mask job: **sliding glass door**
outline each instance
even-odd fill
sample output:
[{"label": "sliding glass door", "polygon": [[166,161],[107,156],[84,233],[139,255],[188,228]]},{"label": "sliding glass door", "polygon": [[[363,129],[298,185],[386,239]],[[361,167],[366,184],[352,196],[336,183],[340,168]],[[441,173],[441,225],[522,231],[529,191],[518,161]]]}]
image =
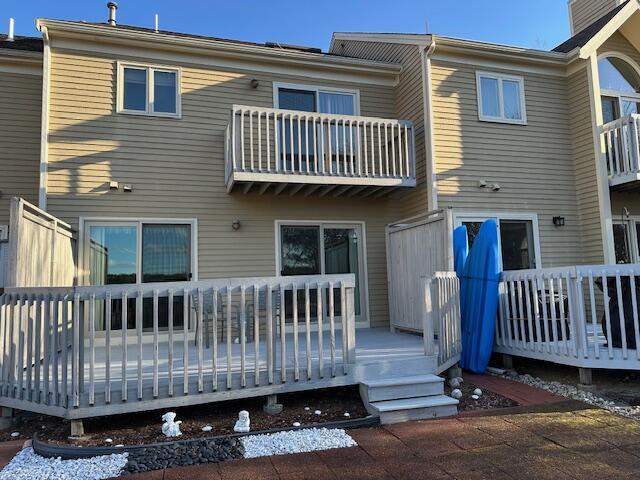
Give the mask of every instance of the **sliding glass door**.
[{"label": "sliding glass door", "polygon": [[[284,224],[279,225],[280,259],[280,274],[284,276],[295,275],[345,274],[353,273],[356,279],[355,296],[356,321],[365,320],[363,313],[365,304],[362,285],[364,274],[362,227],[360,225],[323,223],[317,224]],[[304,292],[299,292],[299,297],[297,302],[299,314],[304,314]],[[335,289],[334,298],[338,312],[340,309],[340,289]],[[285,304],[285,311],[291,312],[293,304],[292,300],[288,300],[289,308]],[[312,302],[316,299],[315,292],[311,296]]]},{"label": "sliding glass door", "polygon": [[[178,281],[187,281],[192,279],[192,225],[188,224],[130,221],[132,222],[85,222],[84,263],[87,274],[86,282],[90,285],[104,285]],[[122,300],[113,300],[112,304],[111,329],[122,329]],[[152,299],[143,299],[143,330],[153,329],[153,312]],[[159,328],[166,329],[168,325],[168,299],[163,297],[159,299],[158,312]],[[182,326],[183,299],[179,296],[174,296],[174,325],[178,327]],[[127,307],[127,329],[136,328],[136,310],[135,299],[129,299]],[[104,305],[100,305],[97,314],[96,328],[100,330],[106,328],[103,312]]]}]

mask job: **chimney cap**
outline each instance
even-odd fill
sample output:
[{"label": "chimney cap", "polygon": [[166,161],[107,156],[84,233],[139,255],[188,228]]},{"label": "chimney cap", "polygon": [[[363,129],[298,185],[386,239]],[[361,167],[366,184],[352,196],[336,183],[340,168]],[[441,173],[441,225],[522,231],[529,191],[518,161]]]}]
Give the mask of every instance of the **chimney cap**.
[{"label": "chimney cap", "polygon": [[112,1],[111,1],[107,3],[107,7],[109,8],[113,8],[117,9],[118,7],[117,3]]}]

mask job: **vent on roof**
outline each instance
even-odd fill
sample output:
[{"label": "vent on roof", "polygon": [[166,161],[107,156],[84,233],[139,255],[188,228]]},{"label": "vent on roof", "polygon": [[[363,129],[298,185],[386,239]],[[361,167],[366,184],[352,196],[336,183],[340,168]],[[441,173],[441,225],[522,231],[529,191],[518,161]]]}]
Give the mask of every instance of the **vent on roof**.
[{"label": "vent on roof", "polygon": [[301,51],[312,53],[322,53],[322,49],[318,48],[301,46],[274,42],[266,42],[265,44],[267,47]]},{"label": "vent on roof", "polygon": [[14,20],[15,19],[11,18],[9,20],[9,26],[8,35],[6,39],[8,41],[13,42],[14,40]]},{"label": "vent on roof", "polygon": [[109,11],[108,24],[112,26],[116,26],[116,12],[118,7],[117,3],[111,1],[107,3],[107,7]]}]

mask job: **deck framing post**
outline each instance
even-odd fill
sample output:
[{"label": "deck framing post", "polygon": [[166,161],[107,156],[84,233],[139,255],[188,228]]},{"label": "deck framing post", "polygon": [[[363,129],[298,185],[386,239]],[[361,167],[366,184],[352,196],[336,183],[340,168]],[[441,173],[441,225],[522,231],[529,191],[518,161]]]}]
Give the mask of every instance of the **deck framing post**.
[{"label": "deck framing post", "polygon": [[510,371],[514,370],[513,363],[513,356],[508,354],[503,354],[502,357],[502,363],[505,370],[510,370]]},{"label": "deck framing post", "polygon": [[81,419],[74,419],[76,420],[71,420],[70,425],[70,439],[78,439],[84,437],[84,429],[83,420]]},{"label": "deck framing post", "polygon": [[592,369],[588,368],[579,368],[578,370],[579,376],[580,386],[585,386],[589,387],[594,385],[593,384]]},{"label": "deck framing post", "polygon": [[269,415],[276,415],[280,414],[283,410],[283,405],[277,402],[277,395],[268,395],[266,404],[263,407],[263,411]]},{"label": "deck framing post", "polygon": [[14,409],[9,407],[1,407],[0,424],[0,430],[6,429],[13,425],[14,419]]}]

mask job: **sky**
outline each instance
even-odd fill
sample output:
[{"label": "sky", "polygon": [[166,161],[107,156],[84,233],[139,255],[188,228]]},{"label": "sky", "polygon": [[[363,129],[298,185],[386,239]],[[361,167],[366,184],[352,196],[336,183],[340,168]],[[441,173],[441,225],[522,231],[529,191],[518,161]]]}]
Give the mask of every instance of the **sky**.
[{"label": "sky", "polygon": [[[300,0],[235,0],[229,1],[205,0],[119,0],[118,21],[124,24],[153,27],[155,13],[159,13],[160,29],[250,41],[287,43],[327,49],[333,31],[345,31],[424,33],[427,27],[430,33],[549,50],[570,36],[566,0],[323,0],[315,2]],[[6,33],[9,16],[16,19],[16,34],[37,35],[33,22],[37,17],[105,22],[107,18],[106,0],[0,0],[0,32]]]}]

